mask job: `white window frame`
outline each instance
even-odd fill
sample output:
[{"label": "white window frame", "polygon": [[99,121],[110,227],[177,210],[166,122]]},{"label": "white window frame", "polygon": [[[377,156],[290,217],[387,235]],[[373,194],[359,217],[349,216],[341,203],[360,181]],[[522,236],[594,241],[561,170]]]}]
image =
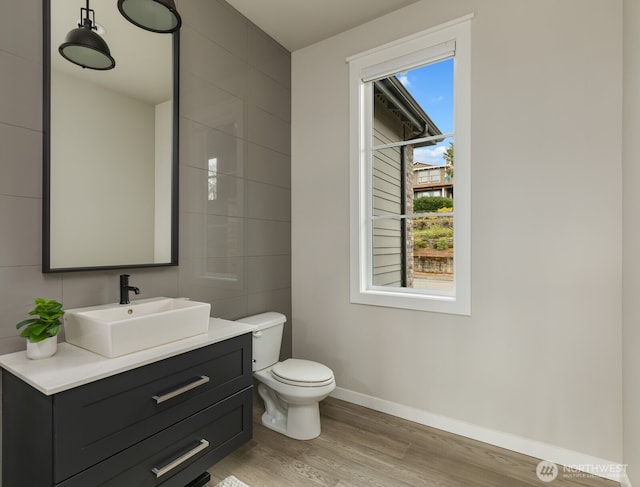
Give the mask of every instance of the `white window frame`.
[{"label": "white window frame", "polygon": [[[472,14],[348,58],[350,101],[350,202],[351,238],[350,250],[351,303],[465,315],[471,315],[471,178],[470,155],[470,108],[471,20]],[[372,279],[372,109],[372,81],[449,57],[452,46],[455,51],[454,66],[455,199],[454,212],[454,291],[447,292],[397,287],[374,286]]]}]

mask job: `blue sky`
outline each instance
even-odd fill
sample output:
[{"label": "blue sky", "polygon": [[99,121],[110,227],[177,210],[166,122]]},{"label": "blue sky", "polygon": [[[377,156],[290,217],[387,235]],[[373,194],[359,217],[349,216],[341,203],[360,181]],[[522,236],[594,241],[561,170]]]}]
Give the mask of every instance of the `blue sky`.
[{"label": "blue sky", "polygon": [[[453,58],[418,68],[397,75],[397,77],[440,129],[442,133],[453,132]],[[445,164],[442,156],[452,139],[448,139],[436,145],[419,149],[414,152],[414,162],[422,162],[432,164]]]}]

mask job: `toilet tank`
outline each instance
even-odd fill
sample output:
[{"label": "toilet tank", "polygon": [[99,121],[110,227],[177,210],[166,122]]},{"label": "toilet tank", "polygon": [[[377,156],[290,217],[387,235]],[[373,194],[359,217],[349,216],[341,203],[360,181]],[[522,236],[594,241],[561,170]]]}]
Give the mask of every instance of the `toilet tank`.
[{"label": "toilet tank", "polygon": [[286,321],[286,316],[280,313],[274,312],[268,312],[260,314],[249,316],[235,321],[250,325],[254,328],[252,332],[253,336],[252,344],[253,350],[253,365],[252,370],[255,371],[263,369],[277,363],[279,359],[283,328]]}]

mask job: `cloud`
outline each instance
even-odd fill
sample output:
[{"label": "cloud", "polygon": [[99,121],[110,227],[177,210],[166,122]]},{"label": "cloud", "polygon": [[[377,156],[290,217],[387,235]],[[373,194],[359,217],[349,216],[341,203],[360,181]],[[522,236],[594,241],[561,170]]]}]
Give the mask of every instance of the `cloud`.
[{"label": "cloud", "polygon": [[439,96],[433,97],[431,98],[431,102],[435,104],[436,103],[440,103],[444,100],[444,96],[440,95]]},{"label": "cloud", "polygon": [[403,86],[407,87],[410,86],[410,82],[407,75],[402,73],[397,75],[396,74],[397,79],[401,82]]},{"label": "cloud", "polygon": [[426,147],[415,149],[414,154],[414,163],[420,162],[430,164],[441,165],[445,163],[443,156],[448,148],[443,145],[433,147]]}]

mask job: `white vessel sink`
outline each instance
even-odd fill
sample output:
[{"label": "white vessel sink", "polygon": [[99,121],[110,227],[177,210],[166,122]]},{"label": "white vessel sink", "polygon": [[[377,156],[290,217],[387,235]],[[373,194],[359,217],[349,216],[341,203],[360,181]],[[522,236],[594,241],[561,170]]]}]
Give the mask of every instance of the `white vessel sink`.
[{"label": "white vessel sink", "polygon": [[165,344],[207,332],[209,324],[210,304],[193,301],[183,298],[173,298],[159,297],[133,301],[129,304],[121,305],[116,303],[98,306],[65,310],[64,320],[65,334],[67,342],[107,357],[115,357]]}]

